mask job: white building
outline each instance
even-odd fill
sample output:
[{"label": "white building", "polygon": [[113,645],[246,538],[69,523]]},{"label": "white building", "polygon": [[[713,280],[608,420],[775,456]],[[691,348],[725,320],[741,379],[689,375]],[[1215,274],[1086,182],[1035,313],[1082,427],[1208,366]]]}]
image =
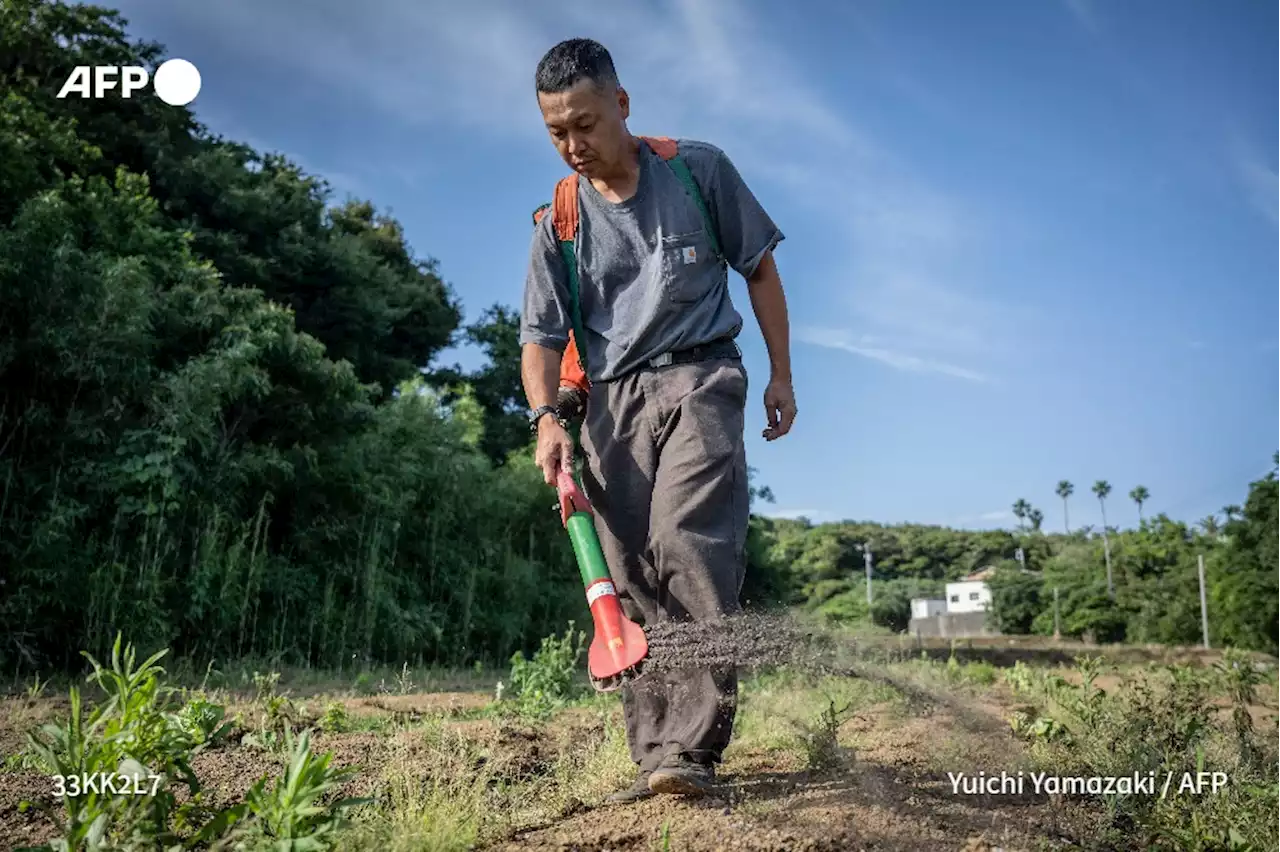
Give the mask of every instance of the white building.
[{"label": "white building", "polygon": [[991,607],[991,592],[985,581],[994,569],[986,568],[963,578],[959,581],[946,584],[946,613],[983,612]]},{"label": "white building", "polygon": [[912,599],[911,603],[912,611],[911,618],[916,619],[927,618],[945,613],[947,603],[945,599],[920,598],[922,599]]}]

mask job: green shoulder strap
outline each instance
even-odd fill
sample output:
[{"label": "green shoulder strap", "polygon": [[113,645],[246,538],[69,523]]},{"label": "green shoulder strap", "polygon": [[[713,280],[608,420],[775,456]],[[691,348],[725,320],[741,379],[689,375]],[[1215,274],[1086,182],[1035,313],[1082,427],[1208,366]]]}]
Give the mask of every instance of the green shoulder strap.
[{"label": "green shoulder strap", "polygon": [[560,240],[561,253],[568,271],[568,287],[572,321],[577,352],[580,365],[587,376],[586,345],[582,322],[580,300],[580,289],[574,240]]},{"label": "green shoulder strap", "polygon": [[713,251],[718,260],[723,258],[716,228],[702,194],[687,164],[682,156],[678,154],[666,161],[694,200],[703,218]]}]

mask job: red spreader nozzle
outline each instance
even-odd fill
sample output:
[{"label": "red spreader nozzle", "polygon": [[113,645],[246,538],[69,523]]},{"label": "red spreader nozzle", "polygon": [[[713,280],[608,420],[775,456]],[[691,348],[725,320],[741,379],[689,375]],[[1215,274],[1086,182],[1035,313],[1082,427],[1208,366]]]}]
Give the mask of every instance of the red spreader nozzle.
[{"label": "red spreader nozzle", "polygon": [[570,536],[585,587],[587,600],[594,624],[594,636],[588,650],[588,668],[595,688],[601,691],[612,691],[640,673],[640,665],[648,653],[647,639],[642,628],[626,617],[623,613],[596,534],[593,512],[587,498],[571,475],[561,470],[557,480],[562,520]]}]

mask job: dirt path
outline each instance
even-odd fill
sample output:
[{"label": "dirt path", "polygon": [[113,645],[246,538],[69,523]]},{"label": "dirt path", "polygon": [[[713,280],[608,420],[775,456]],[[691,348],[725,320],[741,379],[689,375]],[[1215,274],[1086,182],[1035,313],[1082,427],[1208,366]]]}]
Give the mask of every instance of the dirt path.
[{"label": "dirt path", "polygon": [[819,772],[806,771],[797,756],[731,748],[720,775],[721,793],[701,800],[654,798],[631,805],[597,807],[490,847],[503,852],[540,849],[603,852],[607,850],[810,850],[968,850],[1067,848],[1068,824],[1086,815],[1071,816],[1032,796],[955,794],[946,771],[999,773],[1002,768],[1015,773],[1022,764],[999,703],[965,704],[933,708],[920,718],[907,718],[877,707],[841,725],[839,742],[852,746],[851,760],[843,768]]}]

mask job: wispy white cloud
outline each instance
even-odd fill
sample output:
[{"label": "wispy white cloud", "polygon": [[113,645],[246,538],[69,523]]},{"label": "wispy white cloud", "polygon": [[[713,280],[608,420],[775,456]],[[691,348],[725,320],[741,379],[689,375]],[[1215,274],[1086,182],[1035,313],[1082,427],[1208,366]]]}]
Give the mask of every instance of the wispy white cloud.
[{"label": "wispy white cloud", "polygon": [[765,516],[777,519],[794,520],[806,519],[813,523],[828,523],[835,522],[837,518],[834,513],[828,510],[816,509],[772,509],[760,513]]},{"label": "wispy white cloud", "polygon": [[1256,210],[1269,220],[1272,225],[1280,225],[1280,177],[1275,169],[1269,167],[1254,156],[1239,151],[1235,157],[1235,166],[1237,177],[1249,203]]},{"label": "wispy white cloud", "polygon": [[1013,519],[1012,513],[1006,510],[994,510],[989,512],[965,515],[954,518],[946,525],[956,527],[979,526],[989,526]]},{"label": "wispy white cloud", "polygon": [[886,347],[873,337],[857,337],[844,330],[827,328],[801,327],[796,330],[796,339],[804,343],[847,352],[881,363],[893,368],[909,372],[939,374],[978,383],[988,383],[992,381],[991,377],[974,370],[944,361],[927,358]]}]

